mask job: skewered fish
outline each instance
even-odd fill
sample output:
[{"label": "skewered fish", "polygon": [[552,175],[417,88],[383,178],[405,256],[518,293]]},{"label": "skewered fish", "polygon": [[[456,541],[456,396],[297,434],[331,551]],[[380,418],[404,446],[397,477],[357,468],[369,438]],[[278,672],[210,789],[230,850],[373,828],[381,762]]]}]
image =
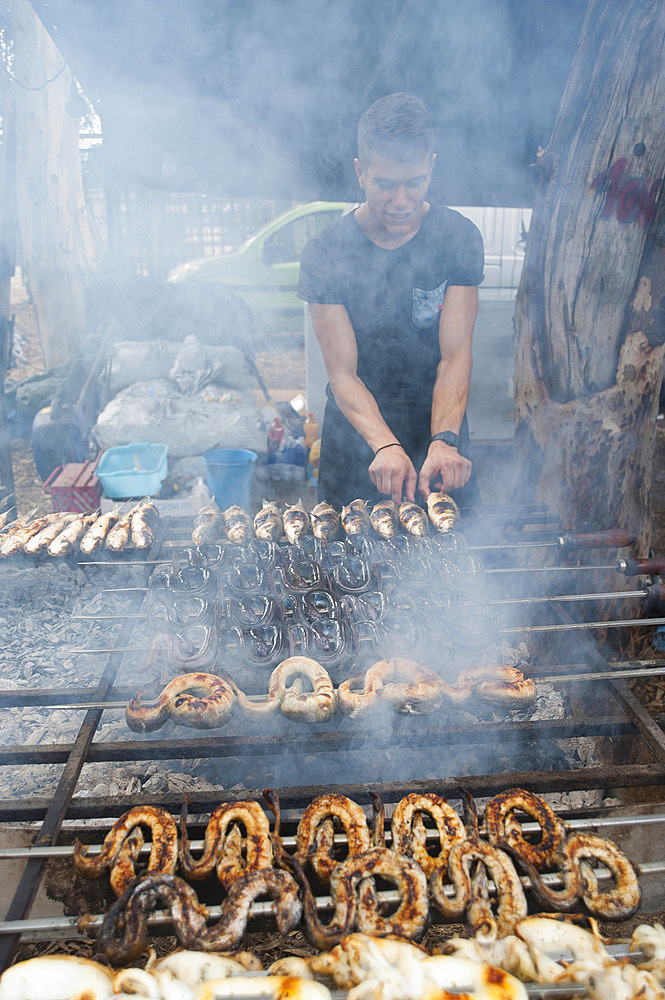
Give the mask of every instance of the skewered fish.
[{"label": "skewered fish", "polygon": [[431,492],[427,498],[426,504],[429,517],[436,530],[440,532],[445,532],[450,530],[459,516],[459,508],[453,499],[447,494],[440,492]]},{"label": "skewered fish", "polygon": [[328,503],[324,501],[315,505],[311,512],[311,518],[312,532],[315,537],[325,541],[332,539],[338,533],[340,520],[338,512]]},{"label": "skewered fish", "polygon": [[67,525],[63,529],[47,547],[48,554],[54,557],[58,557],[63,556],[72,550],[77,541],[83,535],[96,519],[96,514],[84,515],[76,517]]},{"label": "skewered fish", "polygon": [[211,504],[202,507],[199,511],[194,520],[194,524],[192,534],[192,542],[198,547],[207,544],[214,544],[220,541],[224,535],[224,522],[221,510],[216,506]]},{"label": "skewered fish", "polygon": [[398,532],[399,526],[399,514],[397,506],[392,499],[388,499],[380,501],[374,505],[370,514],[370,518],[371,524],[374,529],[381,537],[388,538],[393,536]]},{"label": "skewered fish", "polygon": [[88,528],[81,539],[79,546],[80,552],[86,555],[91,555],[101,548],[108,531],[117,521],[119,517],[119,512],[115,510],[98,516]]},{"label": "skewered fish", "polygon": [[366,534],[370,531],[371,523],[367,508],[366,502],[361,499],[355,499],[348,505],[343,507],[341,513],[341,523],[344,530],[348,535],[359,534]]},{"label": "skewered fish", "polygon": [[41,529],[36,533],[32,533],[23,546],[23,550],[26,554],[35,555],[47,549],[49,545],[71,521],[72,521],[78,516],[73,513],[67,514],[47,515]]},{"label": "skewered fish", "polygon": [[300,499],[297,504],[287,507],[283,516],[284,532],[288,540],[292,544],[296,544],[300,538],[307,534],[310,522],[308,515]]},{"label": "skewered fish", "polygon": [[232,505],[223,512],[223,521],[226,534],[229,541],[235,544],[244,545],[248,544],[252,536],[252,522],[246,511],[241,507],[237,505]]},{"label": "skewered fish", "polygon": [[[283,660],[274,670],[270,678],[267,698],[263,701],[252,701],[234,684],[233,686],[240,709],[252,718],[275,714],[279,708],[286,717],[294,720],[312,722],[325,722],[336,714],[337,702],[335,689],[328,673],[316,660],[302,656],[294,656]],[[312,691],[303,692],[301,678],[308,680],[312,687]],[[294,681],[288,686],[289,681]]]},{"label": "skewered fish", "polygon": [[277,541],[283,535],[283,521],[277,505],[275,502],[263,500],[263,505],[256,515],[253,522],[254,532],[257,538],[269,541]]},{"label": "skewered fish", "polygon": [[415,536],[425,536],[428,532],[428,522],[426,513],[420,506],[413,502],[406,501],[399,505],[399,518],[400,522],[408,533]]},{"label": "skewered fish", "polygon": [[145,499],[131,512],[130,527],[130,534],[132,545],[137,549],[143,549],[150,548],[154,542],[156,528],[159,521],[159,512],[153,500]]},{"label": "skewered fish", "polygon": [[107,534],[105,540],[105,548],[113,552],[122,552],[129,542],[131,530],[131,511],[121,516],[110,529]]}]

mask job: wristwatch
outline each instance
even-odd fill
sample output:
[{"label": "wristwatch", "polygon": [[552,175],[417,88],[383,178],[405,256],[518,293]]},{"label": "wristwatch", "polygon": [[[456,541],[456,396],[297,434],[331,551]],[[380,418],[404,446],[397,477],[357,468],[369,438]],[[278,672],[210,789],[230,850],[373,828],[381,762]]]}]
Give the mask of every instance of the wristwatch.
[{"label": "wristwatch", "polygon": [[451,431],[443,431],[433,435],[430,443],[436,441],[442,441],[448,445],[457,448],[459,443],[459,435]]}]

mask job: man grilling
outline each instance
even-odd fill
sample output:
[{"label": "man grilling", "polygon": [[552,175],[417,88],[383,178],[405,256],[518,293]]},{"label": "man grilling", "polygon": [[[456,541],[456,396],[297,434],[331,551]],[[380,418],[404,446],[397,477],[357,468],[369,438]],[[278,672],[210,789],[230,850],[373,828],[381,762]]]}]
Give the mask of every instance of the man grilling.
[{"label": "man grilling", "polygon": [[298,295],[309,303],[312,323],[320,344],[329,380],[322,433],[318,495],[338,508],[356,498],[375,499],[388,495],[396,502],[415,499],[416,489],[425,499],[433,488],[451,492],[463,506],[474,503],[466,409],[472,362],[472,334],[478,306],[478,286],[483,279],[484,254],[481,235],[475,225],[455,211],[425,201],[436,156],[431,118],[422,102],[415,96],[399,92],[376,101],[360,118],[355,170],[366,201],[309,241],[302,254]]}]

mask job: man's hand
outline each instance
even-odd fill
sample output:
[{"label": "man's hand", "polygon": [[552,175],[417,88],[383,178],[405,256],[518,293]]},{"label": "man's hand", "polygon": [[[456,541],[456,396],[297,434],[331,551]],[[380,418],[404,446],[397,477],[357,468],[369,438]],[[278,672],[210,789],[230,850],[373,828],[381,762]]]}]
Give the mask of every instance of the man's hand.
[{"label": "man's hand", "polygon": [[418,490],[426,499],[431,491],[430,484],[433,480],[436,487],[445,492],[463,487],[469,480],[472,467],[472,463],[460,454],[457,449],[450,446],[441,441],[435,441],[430,444],[427,457],[421,468],[418,483]]},{"label": "man's hand", "polygon": [[380,493],[390,496],[395,503],[399,505],[402,501],[403,495],[410,501],[414,501],[417,478],[416,470],[408,456],[401,446],[382,447],[377,453],[368,468],[370,478]]}]

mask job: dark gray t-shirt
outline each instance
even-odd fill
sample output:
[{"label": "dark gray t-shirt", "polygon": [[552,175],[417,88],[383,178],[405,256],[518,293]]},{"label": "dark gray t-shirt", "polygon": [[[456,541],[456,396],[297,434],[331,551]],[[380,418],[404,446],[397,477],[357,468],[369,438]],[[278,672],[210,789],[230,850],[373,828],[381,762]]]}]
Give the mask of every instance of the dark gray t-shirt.
[{"label": "dark gray t-shirt", "polygon": [[352,324],[358,347],[358,374],[375,396],[380,406],[385,393],[409,403],[415,397],[431,391],[440,354],[438,336],[439,313],[447,285],[478,285],[483,279],[484,252],[481,235],[475,225],[459,213],[446,207],[432,205],[416,235],[400,248],[392,249],[379,248],[368,238],[351,213],[340,218],[308,242],[302,254],[298,294],[304,300],[315,303],[345,305]]},{"label": "dark gray t-shirt", "polygon": [[[368,238],[351,213],[339,219],[307,243],[301,259],[298,295],[311,303],[344,304],[354,329],[358,351],[358,375],[373,395],[386,422],[406,450],[417,470],[422,465],[430,439],[432,393],[440,356],[439,317],[447,285],[478,285],[483,279],[484,252],[481,235],[475,225],[453,209],[432,205],[416,235],[403,246],[392,250],[378,247]],[[357,497],[380,498],[367,473],[373,452],[340,411],[328,387],[322,434],[318,497],[338,507]],[[460,450],[468,439],[468,430],[462,422]]]}]

